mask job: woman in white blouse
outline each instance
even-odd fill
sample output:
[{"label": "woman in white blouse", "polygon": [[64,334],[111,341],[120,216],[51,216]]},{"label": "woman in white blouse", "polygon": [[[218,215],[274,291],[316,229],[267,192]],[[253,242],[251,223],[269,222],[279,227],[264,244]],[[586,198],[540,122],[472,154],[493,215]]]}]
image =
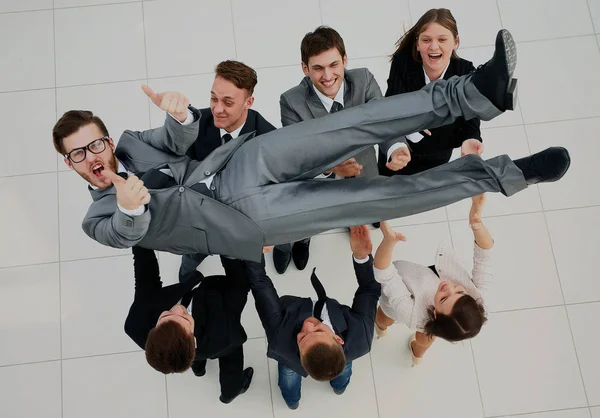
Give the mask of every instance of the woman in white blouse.
[{"label": "woman in white blouse", "polygon": [[436,337],[455,342],[474,337],[478,334],[486,319],[479,288],[492,277],[491,268],[491,249],[494,243],[489,232],[482,222],[481,215],[485,199],[484,195],[473,197],[469,217],[470,224],[474,237],[474,265],[471,275],[461,264],[452,249],[442,244],[438,248],[434,266],[428,267],[401,260],[392,262],[392,253],[396,242],[407,240],[401,233],[394,232],[386,222],[380,223],[384,238],[377,250],[374,260],[375,279],[382,284],[382,294],[376,317],[376,330],[378,337],[384,336],[388,329],[395,321],[402,322],[415,331],[410,340],[409,344],[412,354],[413,365],[419,364],[421,359]]}]

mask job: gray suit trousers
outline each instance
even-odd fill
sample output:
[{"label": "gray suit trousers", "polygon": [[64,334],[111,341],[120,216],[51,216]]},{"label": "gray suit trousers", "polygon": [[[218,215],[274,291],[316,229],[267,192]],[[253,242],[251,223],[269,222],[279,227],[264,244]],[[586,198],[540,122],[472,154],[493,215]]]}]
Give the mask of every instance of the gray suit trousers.
[{"label": "gray suit trousers", "polygon": [[248,216],[263,230],[265,245],[290,243],[334,228],[372,223],[378,221],[411,215],[447,205],[484,192],[501,192],[508,196],[527,187],[522,173],[506,155],[485,161],[476,156],[469,156],[413,176],[376,177],[341,180],[313,179],[317,175],[337,165],[363,149],[410,133],[451,123],[457,117],[490,119],[502,113],[478,92],[468,77],[454,77],[449,80],[440,80],[429,84],[420,91],[386,98],[348,109],[326,117],[296,124],[262,135],[256,140],[246,142],[232,157],[225,168],[214,177],[218,199]]}]

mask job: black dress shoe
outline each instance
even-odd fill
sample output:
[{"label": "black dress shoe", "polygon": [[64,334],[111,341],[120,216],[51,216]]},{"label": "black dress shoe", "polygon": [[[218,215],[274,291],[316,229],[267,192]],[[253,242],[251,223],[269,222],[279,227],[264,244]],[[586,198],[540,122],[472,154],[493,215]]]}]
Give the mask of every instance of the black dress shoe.
[{"label": "black dress shoe", "polygon": [[511,34],[506,29],[502,29],[497,33],[494,55],[488,62],[482,65],[474,72],[471,80],[479,92],[492,102],[493,105],[501,111],[514,110],[517,98],[517,80],[512,78],[517,60],[516,46]]},{"label": "black dress shoe", "polygon": [[376,228],[380,228],[380,222],[376,222],[371,225]]},{"label": "black dress shoe", "polygon": [[195,361],[193,362],[191,367],[193,372],[195,376],[200,377],[204,376],[206,373],[206,361],[204,360],[202,361],[197,362]]},{"label": "black dress shoe", "polygon": [[303,270],[306,266],[308,262],[310,253],[309,254],[310,239],[306,242],[300,241],[293,244],[292,253],[292,257],[295,265],[298,270]]},{"label": "black dress shoe", "polygon": [[240,391],[237,395],[227,398],[222,395],[218,398],[222,403],[227,404],[231,403],[236,397],[245,393],[249,387],[251,383],[253,376],[254,372],[252,367],[247,367],[243,372],[242,382],[242,386]]},{"label": "black dress shoe", "polygon": [[273,251],[273,260],[276,271],[280,274],[284,274],[288,267],[292,258],[292,253],[283,251],[276,247],[275,247]]},{"label": "black dress shoe", "polygon": [[562,178],[569,168],[571,160],[568,151],[562,147],[552,147],[527,157],[519,159],[513,161],[518,168],[522,171],[528,185],[544,182],[553,182]]}]

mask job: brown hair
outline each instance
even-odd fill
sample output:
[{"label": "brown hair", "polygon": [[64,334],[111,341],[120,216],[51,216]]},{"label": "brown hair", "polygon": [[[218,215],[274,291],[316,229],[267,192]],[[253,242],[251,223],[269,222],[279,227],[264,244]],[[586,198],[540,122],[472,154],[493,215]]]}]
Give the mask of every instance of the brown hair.
[{"label": "brown hair", "polygon": [[436,336],[452,342],[456,342],[475,337],[480,331],[482,326],[486,321],[485,311],[482,305],[469,295],[463,295],[455,303],[449,316],[437,313],[434,317],[434,312],[433,308],[428,309],[430,318],[424,328],[425,334]]},{"label": "brown hair", "polygon": [[257,74],[255,70],[239,61],[227,60],[218,64],[215,69],[216,76],[218,76],[233,83],[238,88],[247,90],[249,96],[251,96],[257,83]]},{"label": "brown hair", "polygon": [[344,370],[346,363],[346,358],[342,346],[336,342],[330,344],[322,343],[318,343],[308,349],[301,357],[301,362],[304,368],[311,377],[318,381],[329,381],[335,378]]},{"label": "brown hair", "polygon": [[343,58],[346,54],[346,52],[343,39],[336,30],[326,26],[319,26],[312,32],[307,33],[302,40],[301,45],[301,59],[304,64],[308,65],[309,58],[335,47]]},{"label": "brown hair", "polygon": [[90,124],[95,124],[102,132],[104,136],[109,136],[108,130],[101,119],[90,111],[84,110],[70,110],[63,114],[63,115],[56,123],[53,129],[53,143],[56,150],[59,154],[64,155],[65,151],[63,147],[63,139],[77,132],[81,128]]},{"label": "brown hair", "polygon": [[[456,21],[450,10],[443,8],[437,9],[430,9],[423,15],[421,17],[414,26],[407,31],[395,44],[397,48],[395,52],[392,54],[391,58],[401,52],[410,53],[415,61],[421,62],[421,58],[419,53],[416,48],[417,41],[420,34],[425,31],[427,26],[431,23],[437,23],[450,31],[456,39],[458,36],[458,31]],[[458,59],[458,55],[454,49],[452,53],[452,58]]]},{"label": "brown hair", "polygon": [[195,356],[195,342],[194,335],[188,332],[179,324],[173,321],[166,321],[151,330],[148,335],[145,347],[145,353],[147,362],[155,369],[165,374],[174,373],[181,373],[190,368]]}]

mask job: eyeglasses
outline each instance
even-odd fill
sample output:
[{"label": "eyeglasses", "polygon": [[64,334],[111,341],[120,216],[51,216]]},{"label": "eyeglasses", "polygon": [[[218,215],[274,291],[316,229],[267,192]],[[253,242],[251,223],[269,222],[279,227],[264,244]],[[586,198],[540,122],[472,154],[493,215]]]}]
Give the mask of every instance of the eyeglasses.
[{"label": "eyeglasses", "polygon": [[86,157],[86,152],[89,151],[94,154],[98,154],[102,152],[106,149],[106,141],[112,139],[108,136],[106,136],[95,140],[83,147],[73,149],[73,150],[63,156],[68,159],[73,163],[78,163],[83,161]]}]

